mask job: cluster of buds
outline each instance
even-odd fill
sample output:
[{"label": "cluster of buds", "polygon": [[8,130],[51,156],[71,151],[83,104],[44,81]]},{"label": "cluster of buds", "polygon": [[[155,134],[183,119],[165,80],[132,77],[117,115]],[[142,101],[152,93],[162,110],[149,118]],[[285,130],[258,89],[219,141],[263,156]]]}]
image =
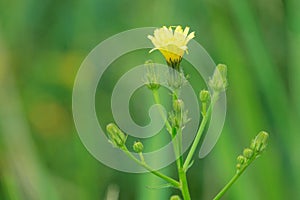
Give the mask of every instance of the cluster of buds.
[{"label": "cluster of buds", "polygon": [[180,113],[184,110],[184,102],[180,99],[178,99],[174,101],[173,104],[173,108],[175,112]]},{"label": "cluster of buds", "polygon": [[[180,99],[175,99],[173,103],[173,112],[172,110],[169,114],[169,120],[171,124],[172,127],[176,129],[175,132],[176,133],[178,129],[183,129],[185,125],[189,120],[187,116],[187,111],[184,110],[184,102]],[[173,134],[175,133],[170,133]]]},{"label": "cluster of buds", "polygon": [[209,86],[216,92],[220,92],[225,91],[228,84],[227,81],[227,66],[223,64],[218,64],[214,72],[212,77],[210,78],[209,82]]},{"label": "cluster of buds", "polygon": [[269,135],[267,132],[263,131],[261,131],[252,141],[249,148],[245,148],[242,155],[239,155],[237,158],[237,166],[236,164],[237,171],[239,171],[246,167],[255,159],[261,155],[264,151],[266,149]]}]

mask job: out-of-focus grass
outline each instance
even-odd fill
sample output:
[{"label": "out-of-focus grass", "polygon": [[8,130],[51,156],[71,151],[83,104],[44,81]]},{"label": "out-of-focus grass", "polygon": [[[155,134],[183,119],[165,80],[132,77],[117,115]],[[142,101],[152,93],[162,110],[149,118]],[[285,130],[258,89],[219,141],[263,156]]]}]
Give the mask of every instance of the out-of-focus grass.
[{"label": "out-of-focus grass", "polygon": [[[227,146],[230,146],[230,140],[237,143],[244,143],[243,146],[238,145],[239,148],[248,145],[250,138],[254,136],[256,132],[263,128],[271,131],[271,135],[270,150],[262,162],[269,163],[272,170],[262,171],[257,168],[256,175],[249,177],[247,182],[241,181],[238,187],[239,191],[249,191],[248,197],[242,192],[230,193],[238,195],[235,199],[254,199],[258,198],[277,199],[281,199],[288,195],[282,188],[286,186],[288,182],[281,173],[285,167],[281,165],[282,161],[277,156],[279,149],[273,146],[274,143],[273,134],[281,131],[269,128],[265,116],[269,114],[260,99],[261,95],[260,91],[267,96],[266,100],[273,102],[267,105],[272,106],[274,114],[278,112],[277,108],[280,103],[272,104],[279,99],[286,99],[285,90],[276,88],[282,88],[283,84],[278,75],[276,76],[274,65],[268,64],[269,60],[266,54],[266,47],[263,46],[263,41],[259,36],[257,27],[254,21],[254,17],[249,7],[244,5],[238,6],[241,2],[237,3],[233,2],[228,5],[228,10],[232,7],[237,14],[232,16],[227,16],[215,12],[211,12],[213,22],[212,27],[216,37],[215,49],[216,47],[220,60],[225,60],[229,67],[229,80],[230,84],[228,93],[229,95],[229,108],[234,105],[233,109],[228,111],[229,117],[235,118],[237,123],[232,130],[225,129],[224,136],[232,132],[231,137],[225,136],[223,137],[229,137]],[[237,38],[242,36],[246,37],[246,45],[237,43]],[[260,82],[253,74],[253,68],[257,68],[256,75],[258,72],[262,79]],[[241,25],[242,32],[237,32],[233,30],[236,25]],[[274,85],[275,91],[281,91],[277,93],[268,86],[273,82],[277,83]],[[231,23],[232,18],[237,18],[237,24]],[[252,59],[247,59],[248,52],[253,55]],[[216,165],[221,165],[224,159],[215,159],[220,162]],[[272,191],[265,196],[263,191]],[[269,73],[272,74],[272,79],[267,78]],[[273,184],[263,183],[270,180]],[[259,188],[255,187],[259,182],[261,184]],[[231,148],[224,146],[229,152]],[[241,152],[236,150],[236,155]],[[247,44],[249,44],[249,48],[247,52]],[[224,152],[222,158],[226,157]],[[274,177],[274,173],[279,174]],[[233,157],[227,158],[233,160]],[[241,21],[244,16],[245,20]],[[274,80],[277,76],[278,80]],[[253,43],[257,44],[256,47]]]},{"label": "out-of-focus grass", "polygon": [[[290,143],[291,151],[289,152],[292,158],[292,168],[296,173],[294,180],[293,184],[298,185],[300,184],[300,179],[295,177],[300,177],[300,173],[298,169],[300,168],[300,160],[298,155],[297,157],[298,151],[298,141],[297,135],[293,135],[298,132],[300,127],[298,121],[300,117],[300,67],[300,58],[299,60],[300,52],[300,22],[299,24],[300,16],[299,10],[300,6],[300,2],[293,0],[289,0],[286,5],[287,9],[288,23],[287,21],[288,26],[287,31],[289,48],[288,50],[289,54],[287,59],[288,69],[288,74],[290,87],[291,103],[289,115],[293,116],[290,123],[291,129],[290,131],[293,133],[289,142]],[[300,191],[298,190],[297,196],[300,196]]]},{"label": "out-of-focus grass", "polygon": [[29,136],[28,125],[21,107],[17,90],[14,78],[11,72],[9,61],[5,54],[6,48],[0,37],[1,45],[0,53],[1,57],[0,63],[1,71],[0,87],[2,94],[0,100],[1,135],[3,148],[3,160],[0,162],[5,166],[1,167],[3,180],[2,184],[6,190],[4,195],[11,199],[19,199],[25,196],[29,199],[58,199],[57,193],[54,189],[51,175],[46,173],[37,156],[36,149],[31,137]]},{"label": "out-of-focus grass", "polygon": [[[104,199],[108,186],[114,184],[118,185],[121,199],[151,199],[152,194],[165,198],[171,191],[157,190],[149,190],[145,186],[151,186],[155,178],[150,175],[134,175],[117,172],[104,166],[92,158],[81,143],[73,125],[71,111],[72,84],[81,62],[91,49],[101,41],[113,34],[132,28],[146,26],[177,25],[189,25],[196,33],[196,38],[208,51],[215,61],[227,64],[229,69],[228,110],[224,132],[212,153],[206,158],[196,162],[188,175],[194,181],[190,182],[193,199],[209,199],[221,188],[234,172],[235,158],[259,130],[264,129],[271,132],[270,143],[267,151],[241,178],[223,199],[285,199],[300,196],[296,186],[300,184],[298,138],[300,111],[299,100],[300,70],[299,66],[300,26],[299,1],[295,0],[280,1],[276,0],[251,1],[247,0],[208,1],[202,0],[188,3],[183,1],[155,1],[121,2],[104,0],[98,1],[32,1],[0,1],[0,34],[3,41],[0,45],[0,76],[1,80],[0,141],[1,199],[75,199]],[[107,121],[111,114],[106,110],[102,115]],[[104,98],[109,98],[109,93],[104,89]],[[13,84],[5,80],[16,80]],[[173,173],[171,168],[165,173]],[[195,77],[191,73],[193,84]],[[109,76],[115,76],[113,71]]]}]

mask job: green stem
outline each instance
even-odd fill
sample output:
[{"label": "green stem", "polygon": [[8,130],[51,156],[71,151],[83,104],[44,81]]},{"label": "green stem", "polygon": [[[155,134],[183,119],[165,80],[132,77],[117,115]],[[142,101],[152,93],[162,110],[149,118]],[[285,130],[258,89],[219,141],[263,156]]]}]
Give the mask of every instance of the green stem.
[{"label": "green stem", "polygon": [[208,120],[210,118],[212,110],[212,108],[214,105],[218,97],[218,94],[214,94],[212,98],[211,103],[205,115],[204,115],[197,133],[190,150],[185,161],[183,166],[184,170],[187,170],[188,167],[196,150],[197,147],[202,135]]},{"label": "green stem", "polygon": [[[176,159],[176,163],[177,167],[178,175],[180,183],[180,189],[184,200],[189,200],[191,199],[188,185],[186,175],[186,173],[183,167],[183,159],[181,153],[181,140],[179,137],[177,141],[175,144],[173,142],[174,147],[175,155],[179,157]],[[181,134],[177,136],[180,137],[180,135],[183,133],[180,131],[179,130],[177,134]]]},{"label": "green stem", "polygon": [[153,169],[144,162],[139,160],[125,147],[122,148],[122,149],[127,156],[128,156],[137,163],[146,169],[153,174],[163,179],[171,184],[175,187],[178,188],[180,187],[180,183],[177,181],[157,171]]},{"label": "green stem", "polygon": [[144,157],[142,152],[140,152],[139,155],[140,159],[142,163],[145,163]]},{"label": "green stem", "polygon": [[224,187],[216,196],[213,200],[219,200],[225,193],[233,184],[239,177],[241,175],[240,173],[236,173],[231,179]]},{"label": "green stem", "polygon": [[[185,171],[183,168],[183,159],[181,153],[181,140],[180,138],[176,138],[176,140],[174,136],[173,140],[173,146],[176,158],[176,162],[178,174],[179,179],[180,183],[180,189],[184,200],[188,200],[192,199],[190,197],[188,185]],[[180,136],[182,133],[182,131],[180,130],[173,136],[179,135],[176,137],[180,137]]]},{"label": "green stem", "polygon": [[[188,184],[187,180],[186,173],[183,167],[183,158],[181,154],[182,154],[182,129],[181,125],[180,125],[176,134],[173,134],[173,137],[176,137],[177,137],[175,142],[173,138],[174,150],[177,158],[179,158],[176,161],[178,173],[179,180],[181,185],[180,189],[184,200],[191,200],[190,194],[189,191]],[[182,109],[180,113],[176,113],[177,116],[180,120],[182,122],[183,115],[183,111]],[[173,104],[178,98],[178,96],[176,90],[173,94]]]},{"label": "green stem", "polygon": [[252,159],[248,161],[248,162],[243,168],[236,172],[236,173],[231,179],[222,189],[214,198],[213,200],[217,200],[221,199],[221,198],[225,193],[236,181],[246,169],[255,159],[257,156],[255,155]]},{"label": "green stem", "polygon": [[[183,169],[183,159],[181,153],[181,141],[182,141],[180,137],[182,133],[182,131],[180,130],[175,134],[173,134],[175,137],[172,138],[173,142],[173,147],[175,154],[176,158],[176,163],[177,167],[178,175],[180,183],[180,189],[184,200],[190,200],[189,188],[188,187],[186,175],[185,171]],[[178,138],[176,138],[176,135],[177,135]]]},{"label": "green stem", "polygon": [[185,170],[181,167],[179,170],[179,177],[181,185],[181,192],[184,199],[185,200],[191,200],[191,199],[188,186],[186,174]]},{"label": "green stem", "polygon": [[[164,120],[165,120],[165,124],[167,129],[170,133],[172,136],[174,152],[175,152],[177,169],[178,171],[178,175],[180,183],[179,182],[179,187],[177,186],[181,191],[184,200],[191,200],[190,195],[187,180],[186,173],[183,166],[183,159],[181,155],[181,149],[182,143],[181,145],[182,139],[182,132],[180,128],[176,134],[172,133],[173,130],[175,130],[170,124],[165,117],[165,116],[162,110],[160,108],[160,113]],[[159,95],[157,90],[152,90],[153,95],[155,103],[158,104],[160,104],[160,100]],[[176,93],[177,92],[173,93],[173,101],[177,99],[178,98]],[[179,134],[176,142],[174,139],[177,134]]]}]

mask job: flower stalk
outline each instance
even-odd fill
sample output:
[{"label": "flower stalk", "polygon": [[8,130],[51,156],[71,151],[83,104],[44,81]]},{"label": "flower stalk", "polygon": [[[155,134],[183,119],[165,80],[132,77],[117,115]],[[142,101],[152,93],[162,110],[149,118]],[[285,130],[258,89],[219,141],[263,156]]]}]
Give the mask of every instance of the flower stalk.
[{"label": "flower stalk", "polygon": [[245,148],[243,152],[243,155],[239,155],[237,158],[236,172],[234,176],[231,179],[221,190],[214,198],[213,200],[219,200],[229,189],[237,180],[243,173],[251,164],[256,159],[264,152],[267,146],[267,142],[269,135],[266,131],[261,131],[252,141],[249,148]]},{"label": "flower stalk", "polygon": [[205,128],[208,121],[211,115],[212,109],[214,105],[218,98],[218,93],[215,93],[212,98],[211,104],[208,109],[205,115],[204,115],[202,120],[195,138],[193,142],[189,152],[185,161],[183,167],[186,171],[190,165],[192,159],[198,145]]},{"label": "flower stalk", "polygon": [[169,183],[174,187],[176,188],[180,188],[180,183],[172,178],[169,178],[171,177],[165,175],[160,172],[153,169],[149,166],[148,166],[144,160],[145,159],[141,160],[137,159],[127,148],[126,145],[122,150],[126,155],[138,164],[146,169],[151,173],[159,177]]}]

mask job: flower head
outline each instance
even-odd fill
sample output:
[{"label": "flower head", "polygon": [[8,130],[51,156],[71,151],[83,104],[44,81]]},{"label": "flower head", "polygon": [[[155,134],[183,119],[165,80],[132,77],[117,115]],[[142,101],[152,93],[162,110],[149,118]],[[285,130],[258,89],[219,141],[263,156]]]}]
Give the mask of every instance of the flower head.
[{"label": "flower head", "polygon": [[154,51],[154,50],[158,50],[162,53],[166,60],[169,66],[170,66],[178,70],[179,68],[179,64],[181,61],[184,54],[188,49],[187,44],[191,39],[195,37],[194,32],[189,33],[189,27],[187,27],[183,30],[181,26],[176,26],[175,30],[173,30],[174,26],[170,26],[168,29],[166,26],[162,26],[164,27],[155,30],[154,32],[154,36],[150,35],[148,35],[148,37],[154,45],[156,47],[151,50],[150,49],[150,53]]}]

